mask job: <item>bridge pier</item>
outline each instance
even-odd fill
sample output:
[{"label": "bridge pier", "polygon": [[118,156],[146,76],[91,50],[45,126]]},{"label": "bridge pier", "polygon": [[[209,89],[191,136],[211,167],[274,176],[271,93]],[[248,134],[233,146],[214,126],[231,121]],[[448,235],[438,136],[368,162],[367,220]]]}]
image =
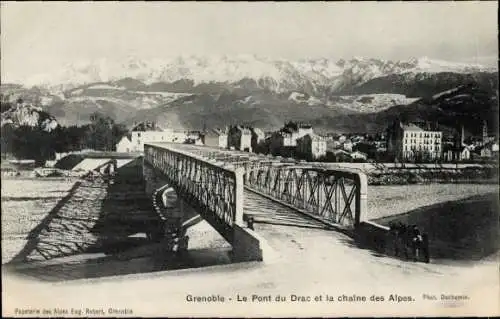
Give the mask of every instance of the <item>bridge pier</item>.
[{"label": "bridge pier", "polygon": [[197,212],[193,209],[183,200],[179,197],[173,187],[171,187],[161,174],[158,174],[150,165],[143,164],[143,175],[145,182],[145,194],[151,199],[153,206],[160,218],[158,226],[147,235],[153,241],[157,242],[166,241],[166,249],[181,253],[187,251],[189,238],[186,234],[187,229],[201,220]]},{"label": "bridge pier", "polygon": [[[172,185],[176,192],[180,209],[177,209],[182,225],[178,242],[174,250],[181,252],[187,250],[188,239],[185,235],[185,231],[195,219],[205,219],[232,247],[232,258],[233,262],[252,261],[269,261],[272,250],[263,238],[244,225],[243,216],[244,188],[244,169],[200,157],[174,148],[164,147],[158,147],[147,144],[144,151],[143,175],[146,181],[146,192],[150,197],[153,193],[163,192],[162,187],[168,187]],[[166,220],[172,217],[173,210],[162,216]],[[160,216],[162,215],[161,204],[156,204]],[[172,226],[167,222],[167,228]]]}]

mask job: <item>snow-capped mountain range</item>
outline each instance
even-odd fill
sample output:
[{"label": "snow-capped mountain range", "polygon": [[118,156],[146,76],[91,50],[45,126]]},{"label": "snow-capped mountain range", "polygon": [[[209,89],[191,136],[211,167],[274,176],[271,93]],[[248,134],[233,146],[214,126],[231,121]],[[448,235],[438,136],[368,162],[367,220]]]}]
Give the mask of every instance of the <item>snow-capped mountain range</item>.
[{"label": "snow-capped mountain range", "polygon": [[132,78],[147,84],[162,82],[170,83],[181,80],[192,80],[195,85],[212,82],[227,83],[236,87],[247,84],[249,80],[259,88],[263,88],[276,92],[284,92],[293,90],[315,92],[326,87],[331,93],[349,86],[358,85],[375,78],[395,74],[437,73],[442,72],[467,73],[495,71],[488,67],[474,64],[457,63],[423,58],[412,58],[406,61],[394,61],[377,59],[353,58],[349,60],[307,59],[292,61],[281,59],[273,59],[251,55],[237,55],[235,56],[193,56],[168,59],[154,59],[146,60],[135,58],[129,58],[124,61],[105,59],[93,61],[83,61],[68,65],[59,70],[46,74],[41,74],[14,81],[27,86],[36,86],[56,91],[61,91],[91,83],[116,81],[125,78]]},{"label": "snow-capped mountain range", "polygon": [[[310,59],[296,60],[272,59],[251,55],[232,56],[195,56],[150,60],[131,58],[124,61],[104,59],[74,63],[49,74],[43,74],[15,81],[21,85],[2,83],[2,96],[12,102],[20,98],[42,107],[45,112],[55,117],[60,125],[79,125],[88,123],[92,112],[99,112],[127,125],[142,121],[156,121],[166,127],[196,129],[226,125],[228,120],[234,124],[251,121],[257,126],[270,130],[277,128],[286,120],[304,120],[329,130],[359,131],[380,129],[388,119],[406,112],[424,117],[431,114],[454,118],[454,108],[446,109],[442,113],[434,114],[436,107],[423,103],[437,94],[466,85],[474,85],[473,98],[468,100],[460,96],[457,101],[475,110],[480,100],[484,102],[480,109],[489,110],[495,106],[490,98],[498,94],[498,69],[475,64],[457,63],[423,58],[395,61],[367,58],[353,58],[348,60]],[[487,118],[492,114],[485,112],[480,116]]]}]

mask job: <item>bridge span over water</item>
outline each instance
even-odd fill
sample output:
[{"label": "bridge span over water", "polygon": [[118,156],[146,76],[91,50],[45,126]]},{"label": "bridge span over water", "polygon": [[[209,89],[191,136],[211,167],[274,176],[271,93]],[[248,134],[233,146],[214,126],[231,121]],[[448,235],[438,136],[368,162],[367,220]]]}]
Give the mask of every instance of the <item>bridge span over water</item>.
[{"label": "bridge span over water", "polygon": [[[155,207],[165,223],[159,230],[158,237],[175,233],[178,250],[186,249],[185,231],[188,227],[203,218],[232,245],[234,258],[238,260],[262,260],[267,258],[267,252],[271,251],[266,240],[269,236],[259,227],[255,228],[254,224],[268,224],[281,225],[277,232],[287,232],[287,227],[301,227],[306,231],[313,229],[320,229],[325,232],[336,230],[354,233],[362,227],[367,219],[367,179],[365,174],[359,171],[336,168],[328,169],[295,160],[258,154],[193,145],[168,143],[153,143],[145,145],[143,171],[146,182],[146,191],[153,199]],[[184,206],[179,216],[173,216],[162,200],[162,195],[166,189],[174,190]]]}]

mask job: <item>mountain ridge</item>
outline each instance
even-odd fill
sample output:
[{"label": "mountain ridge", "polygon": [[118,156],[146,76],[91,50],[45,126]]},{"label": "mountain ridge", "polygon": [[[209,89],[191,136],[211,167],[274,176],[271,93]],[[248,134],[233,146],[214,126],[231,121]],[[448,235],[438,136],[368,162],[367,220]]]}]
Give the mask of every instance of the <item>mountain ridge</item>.
[{"label": "mountain ridge", "polygon": [[234,56],[201,56],[179,57],[168,59],[148,59],[128,58],[123,61],[102,59],[71,64],[47,74],[40,74],[20,80],[23,84],[29,87],[36,86],[48,89],[65,91],[70,88],[96,82],[112,82],[127,78],[138,80],[148,85],[157,82],[171,83],[181,80],[192,80],[195,84],[216,82],[233,84],[245,78],[253,79],[258,85],[276,92],[298,89],[308,85],[312,87],[321,86],[332,86],[334,90],[338,87],[366,82],[371,79],[391,74],[416,73],[437,73],[441,72],[470,73],[485,71],[492,71],[492,69],[478,64],[471,64],[433,60],[426,57],[420,58],[411,58],[405,61],[396,61],[368,58],[360,58],[356,57],[348,60],[314,59],[289,60],[281,59],[274,59],[249,55],[238,55]]},{"label": "mountain ridge", "polygon": [[[408,109],[425,113],[435,106],[423,102],[432,100],[433,96],[448,90],[471,85],[479,89],[471,93],[483,101],[498,93],[498,72],[489,72],[488,68],[476,65],[433,60],[426,58],[392,61],[378,59],[356,58],[345,60],[312,59],[295,61],[279,60],[248,56],[234,58],[226,56],[222,59],[193,57],[174,59],[175,64],[166,66],[157,61],[156,69],[143,60],[132,59],[127,67],[130,72],[119,72],[120,68],[107,65],[103,59],[96,65],[81,63],[77,67],[85,73],[76,75],[75,79],[85,79],[86,74],[94,82],[76,85],[49,87],[27,87],[2,83],[2,94],[7,93],[11,99],[28,96],[35,105],[41,105],[44,111],[55,116],[61,125],[87,124],[91,114],[97,111],[111,117],[117,122],[131,125],[136,121],[155,120],[171,127],[189,129],[224,125],[228,123],[246,122],[269,130],[276,129],[286,120],[305,120],[324,128],[346,131],[364,129],[368,130],[379,129],[384,118],[391,118],[397,113],[405,114]],[[444,114],[449,114],[453,118],[453,110],[445,108]],[[482,107],[491,108],[491,102],[486,102]],[[70,70],[68,74],[72,75],[76,70]],[[116,71],[116,78],[111,76]]]}]

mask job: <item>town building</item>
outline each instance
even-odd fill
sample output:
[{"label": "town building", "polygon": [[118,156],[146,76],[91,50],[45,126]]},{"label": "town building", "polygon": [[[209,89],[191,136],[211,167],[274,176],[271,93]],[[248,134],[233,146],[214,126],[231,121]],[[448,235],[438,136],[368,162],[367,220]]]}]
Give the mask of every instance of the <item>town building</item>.
[{"label": "town building", "polygon": [[478,151],[478,152],[481,158],[485,159],[492,158],[497,158],[499,153],[499,146],[497,142],[489,142],[475,150]]},{"label": "town building", "polygon": [[229,128],[228,135],[228,146],[230,149],[234,149],[242,151],[252,152],[252,143],[251,145],[252,137],[251,130],[247,127],[236,125],[238,126],[233,126]]},{"label": "town building", "polygon": [[125,153],[133,152],[133,149],[135,149],[134,145],[133,145],[131,140],[129,136],[128,135],[124,135],[116,145],[116,151],[119,152],[127,152]]},{"label": "town building", "polygon": [[266,152],[265,139],[266,141],[266,134],[260,128],[256,128],[250,127],[251,133],[251,146],[253,151],[255,152],[262,153]]},{"label": "town building", "polygon": [[171,142],[184,143],[187,138],[186,132],[174,131],[170,129],[162,129],[153,122],[144,122],[135,125],[126,135],[122,137],[116,145],[116,152],[143,152],[145,143],[158,142]]},{"label": "town building", "polygon": [[276,132],[271,136],[269,146],[271,154],[275,155],[290,156],[294,156],[296,150],[297,144],[297,139],[298,139],[308,134],[314,134],[313,129],[311,125],[306,123],[296,122],[291,121],[285,124],[283,128]]},{"label": "town building", "polygon": [[203,141],[204,145],[211,146],[211,147],[228,148],[228,130],[229,129],[226,128],[222,129],[213,129],[206,132],[203,136]]},{"label": "town building", "polygon": [[297,155],[298,155],[307,159],[312,159],[312,160],[320,158],[326,155],[327,145],[325,138],[315,134],[306,134],[305,136],[298,138],[296,142],[297,144]]},{"label": "town building", "polygon": [[443,144],[443,159],[446,161],[451,162],[466,161],[471,159],[471,151],[473,148],[465,144],[465,132],[464,127],[462,124],[460,130],[457,130],[454,138],[454,142],[452,145],[448,144]]},{"label": "town building", "polygon": [[466,161],[471,159],[471,151],[469,147],[465,146],[460,146],[445,144],[443,147],[443,160],[449,162]]},{"label": "town building", "polygon": [[397,121],[387,129],[387,150],[391,157],[400,161],[433,160],[440,159],[442,156],[442,132],[437,130],[437,125],[432,128],[429,122],[424,129],[423,123],[404,123],[400,121]]}]

